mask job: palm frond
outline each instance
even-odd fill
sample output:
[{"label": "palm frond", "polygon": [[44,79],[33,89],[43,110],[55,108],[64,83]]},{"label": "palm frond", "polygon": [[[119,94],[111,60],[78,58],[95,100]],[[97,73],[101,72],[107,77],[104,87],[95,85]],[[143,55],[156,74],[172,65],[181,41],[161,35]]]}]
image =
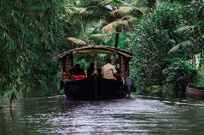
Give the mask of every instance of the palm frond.
[{"label": "palm frond", "polygon": [[193,46],[193,42],[189,40],[185,40],[187,41],[184,41],[178,44],[169,50],[168,53],[171,54],[177,52],[181,49],[189,48],[189,47]]},{"label": "palm frond", "polygon": [[84,15],[88,14],[87,8],[77,7],[69,7],[71,8],[66,8],[66,13],[71,16],[76,15]]},{"label": "palm frond", "polygon": [[135,7],[126,6],[122,6],[112,12],[112,15],[117,17],[117,16],[121,17],[129,15],[136,17],[141,16],[144,14],[141,10]]},{"label": "palm frond", "polygon": [[167,52],[170,54],[171,54],[178,51],[180,49],[180,45],[177,45],[173,47]]},{"label": "palm frond", "polygon": [[99,2],[99,5],[104,6],[109,4],[112,3],[112,0],[101,0],[101,2]]},{"label": "palm frond", "polygon": [[185,25],[187,26],[183,26],[178,28],[177,29],[175,32],[180,34],[183,33],[188,33],[186,32],[190,33],[188,32],[193,32],[195,27],[196,26],[190,25],[191,26]]},{"label": "palm frond", "polygon": [[76,45],[80,46],[84,46],[88,44],[84,41],[80,39],[73,37],[68,37],[66,38],[68,42],[69,43],[74,46]]},{"label": "palm frond", "polygon": [[112,34],[92,34],[91,33],[90,38],[99,40],[103,40],[110,39],[112,36]]},{"label": "palm frond", "polygon": [[102,29],[103,32],[115,32],[124,31],[128,31],[131,26],[132,22],[134,22],[136,19],[134,17],[128,16],[126,16],[122,18],[112,22],[104,26]]},{"label": "palm frond", "polygon": [[127,20],[123,20],[119,19],[119,20],[114,21],[106,25],[102,28],[102,31],[107,32],[117,32],[119,28],[120,29],[126,27],[126,29],[129,25],[128,26],[128,21]]}]

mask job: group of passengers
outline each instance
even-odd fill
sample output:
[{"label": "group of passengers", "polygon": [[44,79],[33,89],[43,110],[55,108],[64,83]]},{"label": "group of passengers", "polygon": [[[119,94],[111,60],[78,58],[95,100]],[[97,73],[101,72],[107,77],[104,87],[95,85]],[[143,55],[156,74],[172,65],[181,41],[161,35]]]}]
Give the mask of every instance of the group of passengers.
[{"label": "group of passengers", "polygon": [[120,77],[120,76],[116,69],[114,65],[111,64],[111,59],[107,59],[107,63],[103,66],[101,68],[97,68],[96,64],[94,63],[90,63],[89,68],[88,67],[86,74],[85,72],[80,66],[80,64],[76,64],[69,72],[70,72],[71,78],[73,80],[79,80],[90,79],[96,76],[99,77],[106,79],[116,80],[121,78]]},{"label": "group of passengers", "polygon": [[76,64],[71,70],[70,68],[68,75],[66,72],[64,75],[64,80],[80,80],[91,79],[95,77],[107,79],[112,80],[123,80],[127,87],[128,91],[128,96],[130,96],[130,93],[133,88],[133,81],[131,79],[127,78],[124,80],[121,78],[119,70],[118,71],[112,63],[111,65],[111,59],[107,59],[106,61],[107,63],[100,68],[97,68],[96,64],[94,63],[90,63],[89,67],[86,72],[81,68],[80,64]]}]

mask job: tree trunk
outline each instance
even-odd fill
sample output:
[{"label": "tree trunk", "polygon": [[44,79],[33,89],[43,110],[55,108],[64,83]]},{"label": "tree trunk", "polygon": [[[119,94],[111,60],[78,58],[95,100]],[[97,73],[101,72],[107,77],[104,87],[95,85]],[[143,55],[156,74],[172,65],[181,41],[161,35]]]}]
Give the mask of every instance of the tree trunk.
[{"label": "tree trunk", "polygon": [[118,46],[120,33],[118,32],[116,32],[115,39],[115,48],[119,47]]},{"label": "tree trunk", "polygon": [[157,1],[155,0],[148,0],[148,7],[151,8],[155,8],[156,4]]}]

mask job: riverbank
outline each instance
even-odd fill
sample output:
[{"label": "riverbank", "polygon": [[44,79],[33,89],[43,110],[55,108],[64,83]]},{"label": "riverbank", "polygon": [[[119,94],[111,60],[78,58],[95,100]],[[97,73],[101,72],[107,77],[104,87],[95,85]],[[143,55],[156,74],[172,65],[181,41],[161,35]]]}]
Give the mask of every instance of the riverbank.
[{"label": "riverbank", "polygon": [[204,69],[199,69],[197,75],[193,81],[193,85],[197,87],[202,87],[203,89],[204,85]]}]

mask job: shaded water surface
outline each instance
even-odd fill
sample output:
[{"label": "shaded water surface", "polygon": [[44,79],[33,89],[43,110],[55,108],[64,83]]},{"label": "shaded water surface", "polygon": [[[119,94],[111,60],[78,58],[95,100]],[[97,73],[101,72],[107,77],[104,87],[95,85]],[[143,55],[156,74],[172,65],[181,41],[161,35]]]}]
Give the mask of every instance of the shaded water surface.
[{"label": "shaded water surface", "polygon": [[137,98],[131,99],[110,100],[104,101],[65,101],[64,97],[51,97],[49,98],[35,98],[23,100],[15,104],[15,105],[10,112],[9,106],[5,105],[0,110],[0,135],[5,135],[78,135],[82,134],[87,135],[126,135],[130,134],[139,135],[204,135],[204,103],[198,103],[194,102],[182,103],[179,102],[172,104],[166,101],[161,101],[154,99]]}]

